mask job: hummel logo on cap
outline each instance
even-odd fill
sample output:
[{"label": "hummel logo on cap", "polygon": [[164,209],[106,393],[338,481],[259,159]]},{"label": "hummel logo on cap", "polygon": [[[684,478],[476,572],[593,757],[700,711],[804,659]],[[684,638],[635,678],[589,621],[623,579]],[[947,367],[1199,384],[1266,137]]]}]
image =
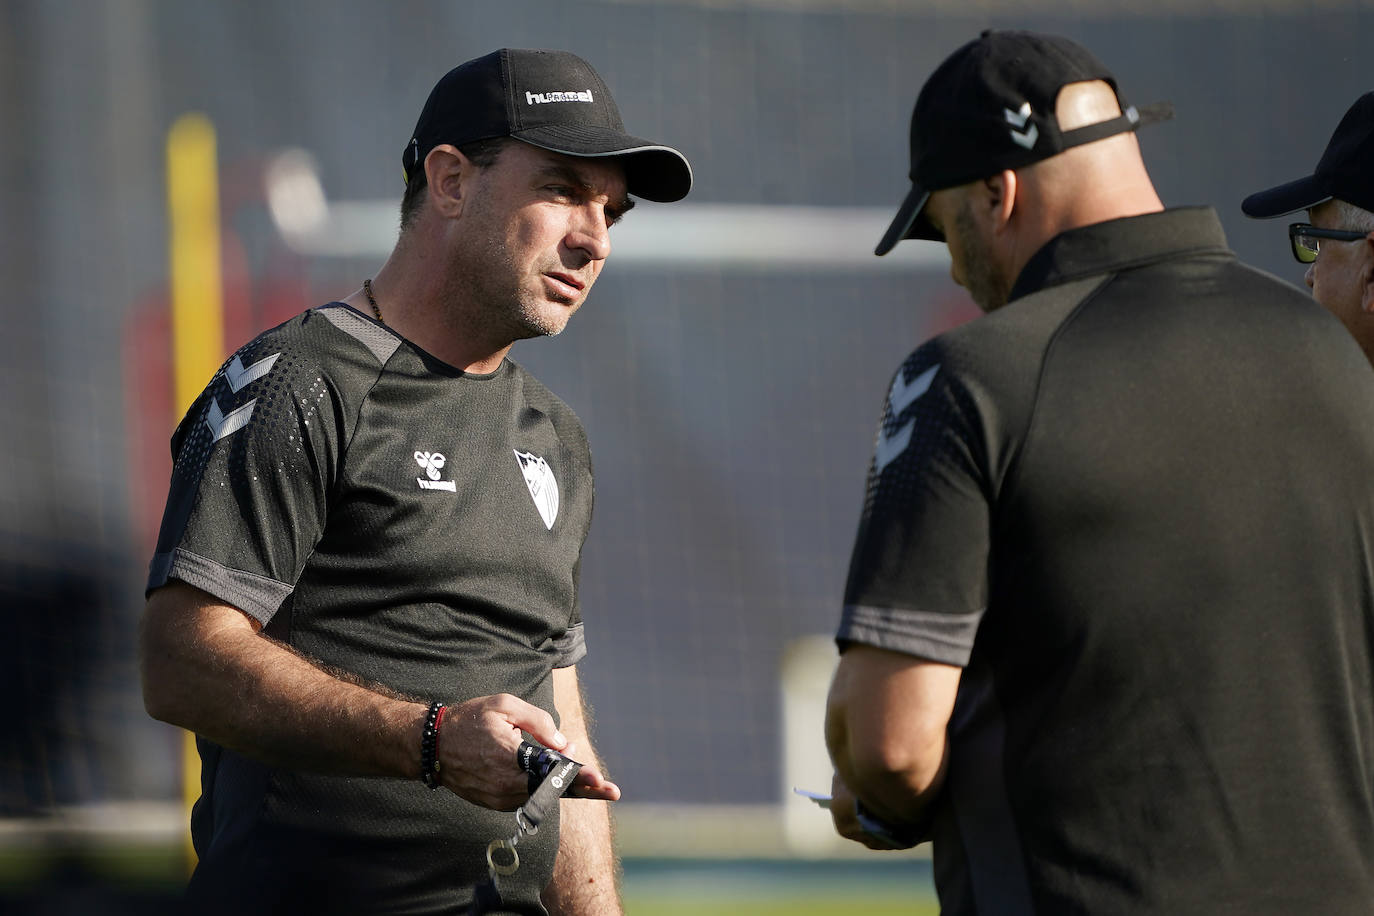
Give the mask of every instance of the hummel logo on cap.
[{"label": "hummel logo on cap", "polygon": [[536,93],[525,91],[526,103],[531,105],[536,104],[545,104],[559,102],[583,102],[590,103],[594,101],[590,90],[585,91]]}]

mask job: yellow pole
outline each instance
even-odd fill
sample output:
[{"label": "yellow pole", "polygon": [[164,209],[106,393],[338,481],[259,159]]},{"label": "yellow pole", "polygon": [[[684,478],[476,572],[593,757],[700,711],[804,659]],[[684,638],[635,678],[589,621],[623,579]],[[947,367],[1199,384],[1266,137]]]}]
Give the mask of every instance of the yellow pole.
[{"label": "yellow pole", "polygon": [[[169,132],[167,142],[167,183],[169,225],[171,315],[176,421],[185,413],[223,360],[222,295],[219,196],[214,125],[204,115],[193,113],[179,117]],[[186,732],[183,742],[183,796],[189,826],[189,810],[199,796],[200,764],[193,734]],[[196,859],[187,830],[186,843],[188,861],[193,868]]]},{"label": "yellow pole", "polygon": [[186,114],[175,122],[168,136],[168,197],[169,201],[172,314],[176,408],[177,420],[188,409],[223,360],[219,197],[214,126],[204,115]]}]

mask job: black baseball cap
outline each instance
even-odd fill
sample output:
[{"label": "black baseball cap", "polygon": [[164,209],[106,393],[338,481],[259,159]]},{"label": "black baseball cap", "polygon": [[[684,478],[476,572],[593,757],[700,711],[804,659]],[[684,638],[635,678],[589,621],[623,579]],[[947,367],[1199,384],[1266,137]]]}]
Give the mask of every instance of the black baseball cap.
[{"label": "black baseball cap", "polygon": [[[883,256],[902,239],[945,240],[921,213],[931,192],[961,185],[1005,170],[1025,167],[1069,149],[1173,116],[1171,105],[1159,104],[1138,110],[1124,103],[1112,74],[1096,56],[1075,42],[1059,36],[1031,32],[988,30],[950,55],[926,81],[915,104],[910,126],[911,189],[874,253]],[[1066,131],[1059,128],[1055,111],[1060,88],[1071,83],[1100,80],[1110,84],[1124,113],[1118,117]]]},{"label": "black baseball cap", "polygon": [[588,158],[617,157],[623,161],[629,193],[651,201],[670,202],[685,198],[692,184],[691,168],[685,156],[674,148],[627,134],[610,90],[590,64],[572,53],[554,50],[501,49],[454,67],[433,87],[401,159],[407,184],[432,148],[445,143],[457,146],[489,138],[510,137],[556,153]]},{"label": "black baseball cap", "polygon": [[1251,195],[1240,205],[1246,215],[1257,218],[1272,218],[1304,210],[1334,198],[1374,212],[1374,92],[1368,92],[1355,101],[1338,125],[1317,165],[1313,174]]}]

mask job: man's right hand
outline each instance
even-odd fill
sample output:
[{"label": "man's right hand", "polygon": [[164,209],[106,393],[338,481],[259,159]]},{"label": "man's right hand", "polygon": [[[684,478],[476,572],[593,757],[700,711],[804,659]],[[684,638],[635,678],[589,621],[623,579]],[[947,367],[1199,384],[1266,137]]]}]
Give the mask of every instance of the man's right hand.
[{"label": "man's right hand", "polygon": [[[571,753],[568,740],[558,729],[549,713],[513,695],[499,694],[474,699],[446,708],[438,743],[441,782],[446,787],[469,802],[495,810],[514,810],[529,799],[528,776],[518,767],[516,754],[525,733],[541,744],[561,753]],[[586,765],[579,774],[576,785],[577,796],[615,801],[620,795],[618,788],[603,777],[594,765]]]}]

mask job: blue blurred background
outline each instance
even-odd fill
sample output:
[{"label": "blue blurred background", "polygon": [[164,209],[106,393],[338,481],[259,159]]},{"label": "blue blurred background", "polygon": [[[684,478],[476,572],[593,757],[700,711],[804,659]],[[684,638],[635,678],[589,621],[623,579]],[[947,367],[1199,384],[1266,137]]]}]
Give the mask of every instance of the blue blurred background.
[{"label": "blue blurred background", "polygon": [[[451,66],[497,47],[562,47],[588,58],[609,83],[630,131],[676,145],[693,161],[697,185],[684,205],[642,205],[612,235],[616,250],[588,304],[560,338],[519,344],[513,353],[584,418],[598,472],[598,503],[581,579],[590,653],[582,668],[602,753],[623,788],[626,855],[788,858],[779,815],[787,798],[780,674],[789,645],[833,631],[877,413],[892,369],[920,341],[975,314],[949,276],[941,246],[909,241],[882,262],[868,254],[906,189],[908,116],[920,83],[949,52],[988,26],[1063,32],[1091,47],[1115,71],[1128,102],[1172,101],[1176,120],[1141,132],[1146,159],[1166,204],[1213,203],[1243,259],[1300,285],[1281,224],[1244,220],[1238,203],[1250,191],[1309,173],[1346,106],[1374,84],[1368,56],[1374,4],[1336,0],[1160,0],[1153,2],[970,0],[507,0],[496,2],[317,0],[0,0],[0,313],[0,595],[8,627],[0,648],[0,688],[15,701],[0,744],[0,846],[13,850],[175,842],[180,826],[181,735],[143,714],[133,655],[142,588],[168,474],[167,440],[176,421],[168,325],[167,135],[184,113],[204,113],[217,132],[227,348],[311,305],[348,294],[379,266],[395,233],[401,153],[429,87]],[[0,868],[0,884],[33,882],[35,858]]]}]

